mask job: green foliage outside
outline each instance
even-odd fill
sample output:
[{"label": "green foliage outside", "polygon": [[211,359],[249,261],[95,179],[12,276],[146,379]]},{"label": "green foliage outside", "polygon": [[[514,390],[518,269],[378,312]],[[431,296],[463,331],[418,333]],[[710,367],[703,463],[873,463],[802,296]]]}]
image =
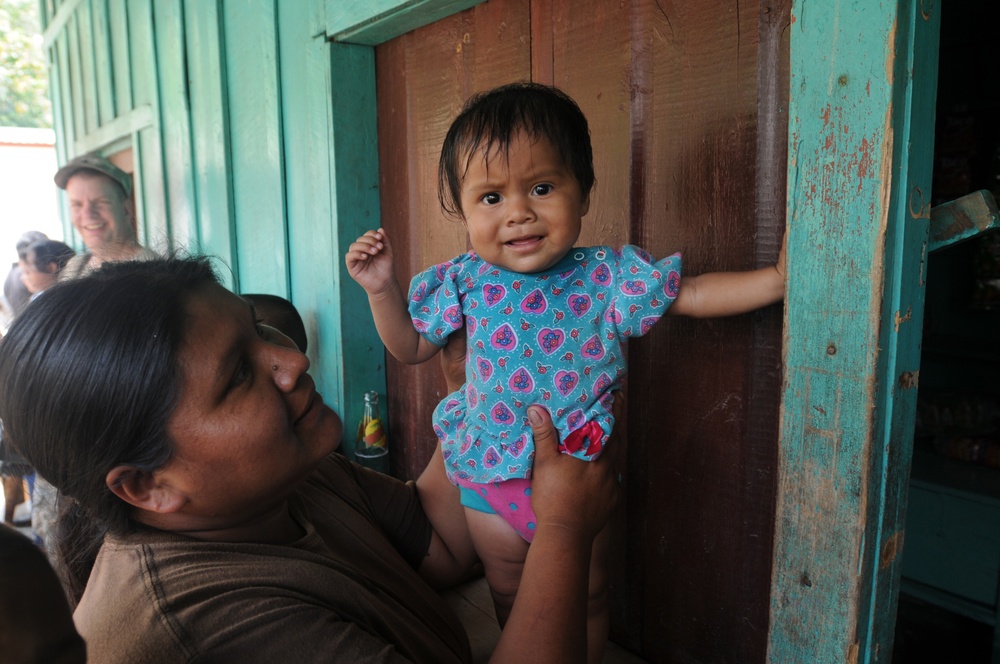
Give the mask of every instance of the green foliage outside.
[{"label": "green foliage outside", "polygon": [[41,36],[38,21],[38,0],[0,0],[0,126],[29,127],[51,127],[50,103],[48,97],[47,69],[41,46]]}]

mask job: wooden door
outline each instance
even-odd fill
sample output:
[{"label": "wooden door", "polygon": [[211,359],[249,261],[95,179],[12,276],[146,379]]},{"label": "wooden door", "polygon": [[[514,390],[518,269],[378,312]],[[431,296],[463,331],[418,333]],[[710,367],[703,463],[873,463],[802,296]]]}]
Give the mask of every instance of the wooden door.
[{"label": "wooden door", "polygon": [[[382,224],[392,235],[399,273],[405,279],[428,265],[448,259],[467,249],[464,226],[443,217],[438,208],[435,182],[438,152],[449,123],[470,94],[512,81],[529,79],[559,86],[577,100],[591,122],[597,180],[580,244],[640,244],[659,258],[680,249],[688,273],[751,268],[774,260],[780,243],[784,210],[788,6],[715,0],[693,3],[604,0],[492,0],[377,46],[376,68]],[[766,653],[780,380],[781,307],[751,315],[712,321],[666,319],[629,347],[630,376],[615,442],[628,453],[623,496],[616,518],[612,582],[613,638],[653,661],[760,662]],[[429,415],[445,391],[436,366],[407,367],[387,360],[388,411],[396,474],[412,478],[425,464],[434,444]]]}]

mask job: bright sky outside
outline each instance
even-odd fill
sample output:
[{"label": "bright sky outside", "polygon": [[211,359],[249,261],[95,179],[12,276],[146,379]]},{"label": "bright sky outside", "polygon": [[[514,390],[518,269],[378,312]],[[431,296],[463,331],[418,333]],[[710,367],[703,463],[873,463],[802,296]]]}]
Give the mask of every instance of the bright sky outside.
[{"label": "bright sky outside", "polygon": [[53,130],[40,128],[52,123],[47,94],[47,65],[41,48],[42,40],[38,23],[38,0],[0,0],[0,278],[6,276],[8,266],[17,260],[15,245],[20,235],[29,230],[40,230],[53,239],[64,239],[59,212],[59,193],[52,180],[57,165]]}]

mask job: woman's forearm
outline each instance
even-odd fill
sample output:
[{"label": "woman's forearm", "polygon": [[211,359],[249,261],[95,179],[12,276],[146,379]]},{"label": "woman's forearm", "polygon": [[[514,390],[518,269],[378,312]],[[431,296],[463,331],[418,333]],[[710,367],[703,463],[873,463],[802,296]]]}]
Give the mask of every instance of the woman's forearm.
[{"label": "woman's forearm", "polygon": [[546,664],[585,662],[587,657],[587,643],[586,636],[588,579],[593,539],[554,525],[537,531],[527,557],[516,600],[499,642],[490,660],[491,664],[523,664],[527,662]]}]

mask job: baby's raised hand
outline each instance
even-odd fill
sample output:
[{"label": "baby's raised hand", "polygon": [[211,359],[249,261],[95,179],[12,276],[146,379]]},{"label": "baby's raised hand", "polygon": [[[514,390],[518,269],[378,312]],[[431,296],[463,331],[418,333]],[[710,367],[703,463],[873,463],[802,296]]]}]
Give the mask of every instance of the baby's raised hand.
[{"label": "baby's raised hand", "polygon": [[368,294],[374,294],[384,291],[395,282],[395,278],[390,241],[382,228],[368,231],[351,244],[345,256],[346,265],[350,276],[362,286]]}]

